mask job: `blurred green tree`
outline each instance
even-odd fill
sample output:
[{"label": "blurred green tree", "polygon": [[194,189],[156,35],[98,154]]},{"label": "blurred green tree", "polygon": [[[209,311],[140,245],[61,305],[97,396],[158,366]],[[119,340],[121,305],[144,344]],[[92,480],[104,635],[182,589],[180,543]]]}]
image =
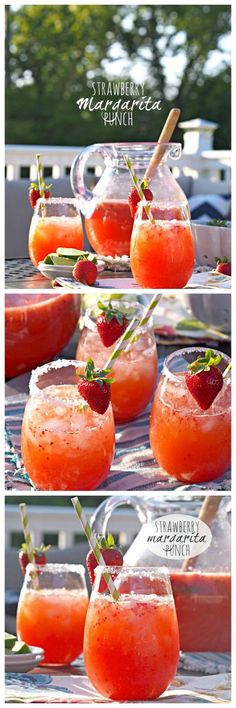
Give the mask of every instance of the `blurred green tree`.
[{"label": "blurred green tree", "polygon": [[[170,107],[174,104],[180,106],[183,120],[197,116],[215,120],[221,124],[216,134],[216,147],[230,147],[230,69],[224,62],[222,42],[230,30],[230,5],[113,5],[73,5],[22,5],[15,12],[13,6],[6,6],[6,142],[72,145],[108,140],[156,138]],[[117,57],[123,58],[124,71],[118,80],[129,79],[131,69],[137,65],[137,81],[139,81],[138,68],[141,62],[146,68],[145,92],[152,94],[155,99],[162,99],[163,111],[145,113],[145,121],[142,113],[137,113],[134,125],[129,127],[105,126],[96,113],[78,112],[75,102],[80,96],[91,95],[89,85],[92,80],[112,79],[112,66]],[[178,66],[178,76],[173,69],[173,65]],[[222,63],[218,60],[222,51]]]}]

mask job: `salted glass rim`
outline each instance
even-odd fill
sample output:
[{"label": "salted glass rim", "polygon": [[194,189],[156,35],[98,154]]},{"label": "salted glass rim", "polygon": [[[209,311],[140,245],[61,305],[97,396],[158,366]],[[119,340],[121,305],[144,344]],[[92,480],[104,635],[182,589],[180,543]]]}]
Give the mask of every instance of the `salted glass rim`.
[{"label": "salted glass rim", "polygon": [[124,572],[128,575],[140,575],[138,576],[144,575],[144,576],[153,574],[158,575],[164,575],[168,580],[170,575],[168,567],[164,565],[160,566],[134,566],[118,565],[120,566],[112,565],[97,565],[94,571],[95,575],[102,574],[105,572],[109,573],[109,574],[117,572],[120,574]]},{"label": "salted glass rim", "polygon": [[[187,347],[179,349],[175,351],[170,354],[164,359],[163,368],[161,374],[174,381],[179,383],[179,378],[170,370],[169,366],[171,362],[175,359],[175,357],[181,356],[186,353],[186,354],[194,352],[198,353],[205,352],[211,349],[214,355],[221,354],[223,360],[224,358],[228,365],[231,361],[231,358],[226,354],[218,350],[211,347],[206,347],[202,346],[196,347]],[[231,375],[230,375],[225,383],[229,383],[231,379]]]},{"label": "salted glass rim", "polygon": [[85,577],[85,567],[81,564],[59,563],[48,562],[44,565],[39,563],[31,563],[31,562],[27,564],[26,571],[27,572],[35,570],[35,568],[40,570],[40,573],[46,572],[50,572],[55,574],[59,572],[68,572],[80,573]]},{"label": "salted glass rim", "polygon": [[[74,366],[74,368],[78,368],[81,366],[85,368],[86,362],[81,360],[63,359],[57,359],[57,360],[44,364],[32,370],[29,384],[29,392],[30,396],[40,395],[46,400],[68,403],[71,406],[75,400],[78,406],[78,400],[71,397],[63,396],[58,397],[55,395],[49,393],[45,393],[45,389],[41,388],[37,385],[39,380],[40,376],[46,374],[51,370],[57,370],[65,368],[70,366]],[[62,384],[58,384],[59,386]],[[78,382],[79,384],[79,377]]]},{"label": "salted glass rim", "polygon": [[39,197],[36,202],[36,206],[41,204],[46,205],[52,203],[54,204],[59,203],[66,203],[73,204],[78,202],[78,201],[76,197],[51,197],[47,198],[43,197]]}]

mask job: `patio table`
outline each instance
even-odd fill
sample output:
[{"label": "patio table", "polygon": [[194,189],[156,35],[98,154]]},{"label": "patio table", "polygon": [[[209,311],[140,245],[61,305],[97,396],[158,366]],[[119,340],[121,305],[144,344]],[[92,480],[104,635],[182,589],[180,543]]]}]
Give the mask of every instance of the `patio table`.
[{"label": "patio table", "polygon": [[[6,289],[52,289],[51,281],[47,279],[36,269],[28,258],[23,258],[19,259],[6,259],[5,264],[5,285]],[[231,287],[231,278],[220,275],[208,278],[208,272],[210,269],[205,266],[199,266],[196,264],[193,275],[186,287],[196,290],[200,288],[223,289],[229,290]],[[99,286],[107,289],[136,290],[138,291],[142,289],[134,282],[131,272],[120,273],[122,272],[103,271],[99,276],[98,280]],[[64,281],[65,286],[75,289],[80,289],[80,285],[74,281],[66,282],[66,279],[59,279]],[[91,287],[86,289],[91,291]],[[81,287],[85,290],[85,286]]]},{"label": "patio table", "polygon": [[[103,704],[108,702],[114,705],[119,705],[118,702],[108,701],[94,689],[86,674],[82,657],[71,666],[54,668],[44,667],[39,667],[28,673],[12,673],[6,674],[6,702],[19,702],[74,703]],[[184,654],[180,658],[177,675],[165,693],[153,703],[199,703],[206,702],[213,703],[230,702],[230,654]]]}]

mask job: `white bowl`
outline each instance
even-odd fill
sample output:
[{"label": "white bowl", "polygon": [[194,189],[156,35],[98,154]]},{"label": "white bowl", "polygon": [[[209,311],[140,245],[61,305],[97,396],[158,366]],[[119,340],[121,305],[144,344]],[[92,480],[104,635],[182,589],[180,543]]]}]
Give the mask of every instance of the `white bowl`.
[{"label": "white bowl", "polygon": [[213,267],[216,265],[216,257],[222,259],[225,257],[231,262],[231,225],[223,227],[218,226],[214,226],[191,222],[192,231],[194,240],[195,259],[199,265],[207,265]]},{"label": "white bowl", "polygon": [[[73,270],[75,264],[67,266],[65,265],[57,265],[47,264],[42,261],[40,261],[37,266],[42,275],[49,280],[53,280],[59,278],[59,277],[72,278],[72,274]],[[97,260],[97,268],[98,272],[102,272],[104,269],[104,262]]]},{"label": "white bowl", "polygon": [[5,671],[14,673],[19,672],[27,672],[31,670],[41,663],[44,658],[44,650],[38,647],[30,646],[31,653],[19,654],[13,654],[15,653],[5,655]]}]

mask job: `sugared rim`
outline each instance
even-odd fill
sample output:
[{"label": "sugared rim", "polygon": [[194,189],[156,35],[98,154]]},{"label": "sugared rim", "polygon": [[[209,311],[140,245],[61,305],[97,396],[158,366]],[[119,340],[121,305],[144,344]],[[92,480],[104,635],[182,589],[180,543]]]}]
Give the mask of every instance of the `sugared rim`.
[{"label": "sugared rim", "polygon": [[[231,361],[231,358],[223,352],[216,350],[211,347],[195,346],[197,347],[190,347],[177,350],[165,358],[163,367],[162,371],[162,375],[164,375],[168,378],[178,383],[179,383],[179,378],[170,370],[169,365],[177,356],[181,357],[185,354],[190,354],[195,352],[200,355],[202,352],[206,352],[210,349],[212,350],[214,355],[221,354],[223,361],[224,359],[228,365]],[[230,375],[229,378],[230,380]]]},{"label": "sugared rim", "polygon": [[26,570],[33,571],[35,568],[40,570],[40,573],[45,572],[57,573],[68,572],[72,572],[81,573],[84,577],[85,573],[85,567],[81,564],[59,563],[46,563],[45,565],[41,564],[33,563],[28,563]]},{"label": "sugared rim", "polygon": [[126,565],[118,566],[105,566],[99,565],[94,569],[95,575],[102,574],[105,572],[112,574],[118,572],[119,574],[124,573],[127,575],[150,575],[148,576],[155,575],[162,575],[168,578],[169,576],[169,570],[167,566],[135,566],[124,566]]},{"label": "sugared rim", "polygon": [[[32,371],[30,380],[29,385],[29,391],[30,395],[42,394],[44,396],[48,399],[58,401],[67,401],[67,399],[62,397],[58,398],[52,395],[44,393],[44,389],[40,389],[37,384],[40,377],[41,376],[47,373],[51,370],[57,370],[71,366],[74,366],[74,368],[85,367],[87,363],[80,360],[61,359],[57,359],[57,360],[50,362],[38,367]],[[70,401],[71,404],[71,398]]]},{"label": "sugared rim", "polygon": [[54,204],[59,203],[57,204],[66,203],[72,204],[74,205],[75,203],[78,204],[78,202],[77,198],[69,197],[51,197],[47,198],[42,197],[38,198],[36,204],[37,206],[41,204],[45,205],[53,203]]}]

